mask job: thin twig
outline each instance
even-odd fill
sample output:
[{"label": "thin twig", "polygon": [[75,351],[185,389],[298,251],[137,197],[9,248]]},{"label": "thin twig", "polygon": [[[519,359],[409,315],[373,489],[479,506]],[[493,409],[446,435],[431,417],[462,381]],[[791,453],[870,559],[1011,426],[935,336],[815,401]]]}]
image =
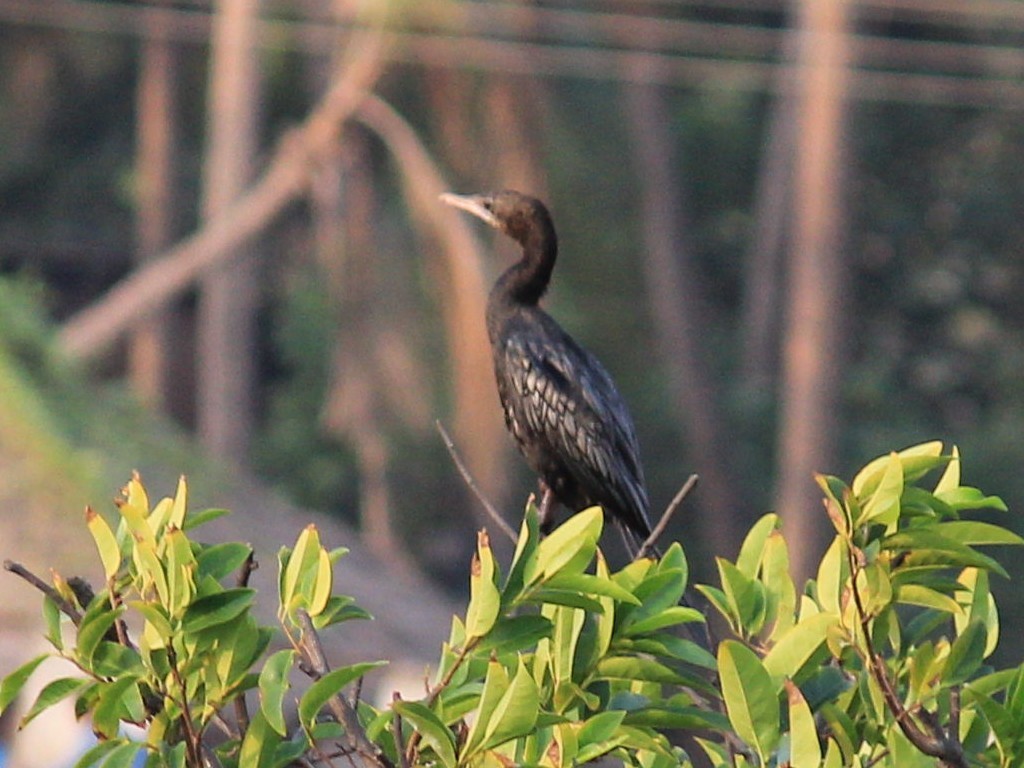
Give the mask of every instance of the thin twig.
[{"label": "thin twig", "polygon": [[655,526],[648,537],[643,543],[637,552],[635,559],[643,558],[651,550],[666,528],[683,501],[688,495],[699,480],[699,476],[692,473],[684,484],[676,494]]},{"label": "thin twig", "polygon": [[[337,694],[328,699],[328,704],[338,721],[345,728],[345,739],[349,748],[360,756],[382,768],[394,768],[393,764],[379,748],[369,740],[358,718],[357,712],[342,695]],[[301,609],[297,612],[302,631],[300,649],[314,677],[319,679],[330,672],[319,637],[308,613]]]},{"label": "thin twig", "polygon": [[496,524],[514,544],[519,540],[513,528],[504,520],[489,500],[485,497],[466,467],[459,455],[452,439],[442,424],[440,420],[436,420],[435,425],[443,441],[459,472],[470,489],[481,503],[488,514]]},{"label": "thin twig", "polygon": [[400,714],[394,708],[394,704],[402,700],[399,692],[395,691],[392,696],[392,710],[393,714],[392,723],[392,730],[395,749],[399,759],[400,768],[409,768],[409,762],[402,743],[402,722]]},{"label": "thin twig", "polygon": [[82,615],[77,608],[52,587],[27,569],[19,563],[6,559],[3,564],[4,569],[19,576],[51,599],[64,614],[68,616],[76,627],[81,623]]},{"label": "thin twig", "polygon": [[903,704],[896,690],[882,656],[875,651],[871,635],[870,617],[865,608],[857,583],[857,578],[860,568],[851,546],[847,544],[848,560],[851,570],[851,591],[859,617],[867,655],[867,667],[881,689],[884,701],[906,738],[923,754],[939,759],[942,764],[954,768],[968,768],[958,732],[943,729],[938,721],[926,710],[922,709],[918,717],[932,733],[926,733],[912,714]]},{"label": "thin twig", "polygon": [[[237,724],[242,735],[247,731],[250,723],[250,717],[244,691],[233,700],[233,707]],[[237,587],[247,587],[252,574],[259,566],[254,555],[255,550],[251,549],[239,570],[236,581]]]}]

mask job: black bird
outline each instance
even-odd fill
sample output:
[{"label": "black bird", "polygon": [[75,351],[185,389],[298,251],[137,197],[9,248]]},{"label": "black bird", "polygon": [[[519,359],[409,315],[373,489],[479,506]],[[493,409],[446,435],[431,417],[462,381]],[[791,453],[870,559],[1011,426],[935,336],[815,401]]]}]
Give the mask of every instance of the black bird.
[{"label": "black bird", "polygon": [[626,405],[604,367],[537,305],[550,281],[557,254],[557,238],[550,214],[541,201],[511,190],[494,193],[468,196],[445,194],[441,200],[472,214],[520,243],[523,256],[497,279],[489,295],[486,319],[499,395],[508,427],[526,461],[546,487],[540,517],[546,529],[552,496],[573,512],[599,504],[618,526],[630,555],[635,556],[652,531],[648,517],[649,505],[634,426]]}]

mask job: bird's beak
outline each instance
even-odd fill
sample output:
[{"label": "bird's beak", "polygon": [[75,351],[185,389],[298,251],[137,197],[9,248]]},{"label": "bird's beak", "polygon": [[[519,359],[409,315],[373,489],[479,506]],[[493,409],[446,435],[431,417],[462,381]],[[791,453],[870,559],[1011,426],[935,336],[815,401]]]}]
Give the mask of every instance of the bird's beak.
[{"label": "bird's beak", "polygon": [[486,195],[458,195],[450,193],[444,193],[439,197],[442,202],[467,212],[479,218],[494,228],[500,228],[500,222],[486,205],[489,199]]}]

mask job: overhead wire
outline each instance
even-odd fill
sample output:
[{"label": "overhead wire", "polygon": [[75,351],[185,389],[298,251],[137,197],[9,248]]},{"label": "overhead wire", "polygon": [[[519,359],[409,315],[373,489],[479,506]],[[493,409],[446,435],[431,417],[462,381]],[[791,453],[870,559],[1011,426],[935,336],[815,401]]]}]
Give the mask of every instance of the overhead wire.
[{"label": "overhead wire", "polygon": [[[781,55],[786,28],[597,11],[463,1],[438,4],[436,14],[416,13],[390,32],[389,58],[408,65],[614,81],[637,81],[679,86],[727,87],[751,91],[768,91],[786,87],[786,72],[794,66]],[[1018,110],[1024,106],[1024,50],[1015,46],[854,34],[852,94],[858,99],[943,104]],[[212,16],[209,4],[189,0],[186,8],[77,0],[0,0],[0,21],[96,34],[146,36],[150,15],[176,42],[206,45]],[[261,45],[324,56],[338,44],[338,34],[358,23],[354,18],[343,22],[263,18],[259,24]],[[1024,23],[1024,3],[976,0],[978,6],[1006,15],[1016,5]],[[915,0],[891,0],[891,7],[923,14],[923,6]],[[765,3],[728,0],[728,6],[764,9]],[[940,12],[951,12],[950,3],[934,0]],[[860,0],[859,6],[871,8],[882,5],[874,0]],[[680,0],[694,7],[700,3]]]}]

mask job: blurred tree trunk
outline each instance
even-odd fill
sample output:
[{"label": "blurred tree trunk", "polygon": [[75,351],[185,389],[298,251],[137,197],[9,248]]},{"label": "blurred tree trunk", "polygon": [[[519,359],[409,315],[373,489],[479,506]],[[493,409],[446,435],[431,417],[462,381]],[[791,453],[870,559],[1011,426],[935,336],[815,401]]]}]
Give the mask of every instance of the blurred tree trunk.
[{"label": "blurred tree trunk", "polygon": [[[140,61],[136,95],[136,260],[141,263],[152,259],[174,240],[174,161],[175,157],[177,96],[175,91],[177,78],[177,57],[174,43],[169,39],[166,29],[150,11],[144,17],[145,33],[141,40]],[[171,347],[176,311],[172,305],[168,308],[147,318],[139,324],[130,337],[128,361],[129,375],[136,392],[149,407],[166,413],[175,390],[170,385],[174,355]],[[167,0],[157,0],[157,6],[167,5]]]},{"label": "blurred tree trunk", "polygon": [[[202,442],[212,454],[244,466],[252,430],[255,365],[255,316],[258,298],[257,266],[251,246],[240,248],[231,259],[202,279],[198,323],[198,424]],[[212,33],[207,110],[208,131],[203,173],[202,214],[209,221],[228,208],[251,181],[258,142],[258,53],[255,42],[259,0],[218,0]]]},{"label": "blurred tree trunk", "polygon": [[[762,403],[772,399],[777,387],[779,356],[779,341],[786,280],[785,250],[792,207],[795,103],[789,82],[781,82],[774,99],[763,145],[761,164],[755,193],[754,224],[744,264],[744,281],[741,312],[741,382],[746,392]],[[796,34],[791,34],[786,49],[795,53]],[[790,73],[784,69],[777,77],[788,81]],[[795,56],[789,55],[785,59],[791,62]]]},{"label": "blurred tree trunk", "polygon": [[625,87],[625,104],[631,149],[641,189],[641,223],[645,245],[643,264],[657,338],[664,364],[669,372],[676,410],[686,431],[692,470],[700,475],[699,495],[702,510],[695,522],[702,540],[716,554],[735,550],[741,534],[737,516],[741,494],[737,479],[730,470],[730,452],[725,421],[708,352],[702,345],[711,316],[701,288],[694,249],[689,240],[685,196],[681,182],[681,167],[674,150],[669,120],[659,86],[636,81]]},{"label": "blurred tree trunk", "polygon": [[801,581],[808,577],[823,548],[827,523],[820,507],[820,494],[813,481],[812,473],[831,469],[837,460],[839,390],[841,365],[844,268],[842,253],[842,226],[843,129],[848,73],[848,0],[804,0],[799,4],[798,27],[800,35],[796,85],[796,179],[788,303],[782,350],[783,369],[777,504],[790,547],[792,575]]}]

